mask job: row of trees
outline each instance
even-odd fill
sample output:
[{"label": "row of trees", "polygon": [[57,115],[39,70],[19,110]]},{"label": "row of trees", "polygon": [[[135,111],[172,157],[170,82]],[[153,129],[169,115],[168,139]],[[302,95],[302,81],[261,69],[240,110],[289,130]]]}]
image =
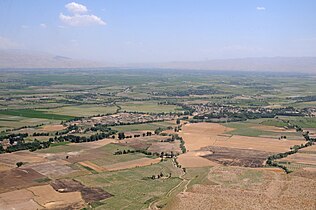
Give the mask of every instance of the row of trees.
[{"label": "row of trees", "polygon": [[33,136],[48,136],[51,134],[47,133],[43,133],[45,132],[41,133],[37,133],[35,132],[34,131]]},{"label": "row of trees", "polygon": [[84,136],[69,135],[61,136],[53,138],[50,138],[50,141],[59,142],[70,141],[68,142],[77,143],[88,142],[97,141],[105,138],[109,138],[111,136],[116,133],[116,131],[112,131],[108,133],[101,132],[103,133],[100,133],[94,134],[88,137]]},{"label": "row of trees", "polygon": [[35,151],[39,149],[42,149],[50,147],[51,141],[40,142],[36,140],[33,142],[26,142],[28,143],[19,142],[15,145],[13,145],[4,150],[4,152],[9,153],[18,151],[22,150],[26,150]]},{"label": "row of trees", "polygon": [[[119,134],[118,132],[118,139],[121,140],[125,139],[126,138],[130,138],[134,137],[132,135],[126,136],[124,132],[120,132]],[[143,137],[148,136],[152,136],[152,132],[148,131],[148,132],[142,134]],[[135,133],[134,138],[141,137],[141,136],[140,134],[136,134]]]},{"label": "row of trees", "polygon": [[28,137],[28,134],[26,133],[20,133],[14,134],[15,133],[11,134],[0,136],[0,141],[2,141],[6,139],[8,139],[9,140],[12,145],[14,141],[24,141],[24,138]]},{"label": "row of trees", "polygon": [[114,155],[119,155],[138,153],[142,153],[149,156],[156,156],[162,158],[170,158],[177,157],[175,156],[179,154],[175,154],[172,150],[170,153],[160,152],[162,153],[155,152],[151,152],[144,149],[129,150],[129,149],[127,150],[119,150],[114,153]]}]

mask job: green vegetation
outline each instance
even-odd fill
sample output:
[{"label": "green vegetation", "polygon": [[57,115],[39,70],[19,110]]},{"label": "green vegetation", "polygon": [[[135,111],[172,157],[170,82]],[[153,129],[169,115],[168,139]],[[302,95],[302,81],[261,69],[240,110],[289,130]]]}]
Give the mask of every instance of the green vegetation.
[{"label": "green vegetation", "polygon": [[50,120],[69,120],[73,118],[73,117],[65,115],[61,115],[45,113],[45,112],[37,110],[25,109],[19,109],[17,110],[0,110],[0,115],[8,115],[24,117],[31,118],[52,119]]}]

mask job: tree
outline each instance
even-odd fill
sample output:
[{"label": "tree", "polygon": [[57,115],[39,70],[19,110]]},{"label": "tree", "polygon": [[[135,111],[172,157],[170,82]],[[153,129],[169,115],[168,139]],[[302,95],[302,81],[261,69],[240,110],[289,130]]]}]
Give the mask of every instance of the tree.
[{"label": "tree", "polygon": [[119,140],[125,139],[125,135],[124,132],[120,132],[122,133],[118,133],[118,136]]},{"label": "tree", "polygon": [[18,168],[22,166],[23,164],[23,162],[17,162],[16,165]]},{"label": "tree", "polygon": [[178,124],[182,123],[181,122],[180,119],[177,119],[176,122]]}]

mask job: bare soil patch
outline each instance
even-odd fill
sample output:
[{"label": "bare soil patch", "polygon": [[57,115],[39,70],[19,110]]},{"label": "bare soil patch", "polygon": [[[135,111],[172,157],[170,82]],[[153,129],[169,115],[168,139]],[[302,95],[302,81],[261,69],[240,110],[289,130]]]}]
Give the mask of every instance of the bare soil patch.
[{"label": "bare soil patch", "polygon": [[20,169],[22,168],[16,168],[14,169],[0,172],[0,193],[28,187],[37,185],[41,184],[35,181],[37,180],[46,178],[45,176],[41,174],[30,168]]},{"label": "bare soil patch", "polygon": [[105,191],[101,188],[96,188],[88,187],[83,185],[79,182],[74,180],[55,180],[52,184],[51,182],[52,187],[57,191],[62,193],[75,192],[81,192],[82,196],[85,201],[85,202],[89,203],[97,201],[103,200],[112,196],[111,194]]},{"label": "bare soil patch", "polygon": [[273,153],[269,153],[257,150],[242,149],[238,149],[223,147],[218,147],[212,146],[208,147],[202,149],[204,150],[211,151],[211,154],[201,156],[209,160],[228,166],[233,166],[254,167],[261,167],[265,164],[264,163],[268,156],[269,156]]},{"label": "bare soil patch", "polygon": [[139,159],[123,162],[110,165],[106,166],[106,170],[111,171],[121,170],[131,168],[140,167],[149,165],[158,163],[159,161],[160,163],[160,158],[153,159],[149,158],[142,158],[140,159]]}]

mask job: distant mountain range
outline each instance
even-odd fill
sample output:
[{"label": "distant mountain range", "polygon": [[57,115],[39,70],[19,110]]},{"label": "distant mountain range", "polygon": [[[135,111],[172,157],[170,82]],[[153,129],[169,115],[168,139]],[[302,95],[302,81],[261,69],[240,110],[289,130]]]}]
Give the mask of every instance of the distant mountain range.
[{"label": "distant mountain range", "polygon": [[45,53],[27,51],[17,50],[0,50],[0,68],[84,68],[99,67],[103,67],[107,65],[103,63],[84,60],[74,59],[62,56]]},{"label": "distant mountain range", "polygon": [[27,52],[19,50],[0,50],[0,68],[87,68],[110,67],[137,68],[154,68],[173,69],[212,70],[221,71],[219,70],[228,71],[264,71],[283,72],[316,73],[316,57],[269,57],[249,58],[227,59],[220,59],[203,61],[189,62],[175,62],[153,63],[135,63],[118,65],[120,64],[112,64],[75,59],[57,55],[53,55],[45,53],[31,52]]},{"label": "distant mountain range", "polygon": [[137,67],[150,67],[161,68],[184,69],[206,70],[227,71],[256,71],[279,72],[288,72],[311,73],[316,73],[316,57],[261,57],[257,58],[249,58],[227,59],[220,59],[204,61],[190,62],[177,62],[159,63],[131,65]]}]

